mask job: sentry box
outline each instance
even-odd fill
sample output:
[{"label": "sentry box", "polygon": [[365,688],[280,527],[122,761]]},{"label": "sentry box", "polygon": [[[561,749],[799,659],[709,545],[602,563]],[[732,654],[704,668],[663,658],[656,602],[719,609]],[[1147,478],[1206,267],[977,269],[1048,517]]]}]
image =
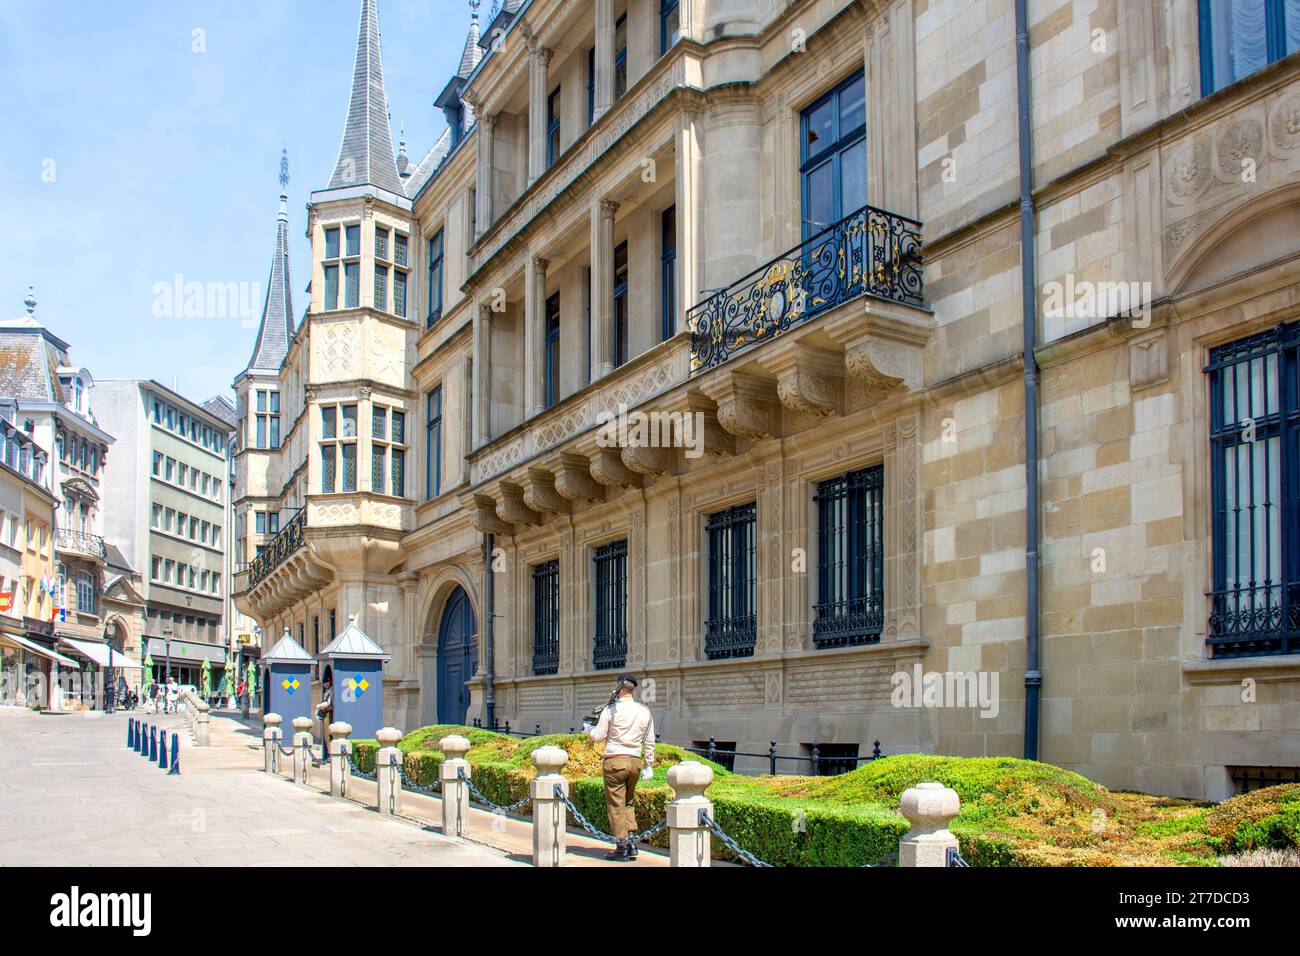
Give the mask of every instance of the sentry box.
[{"label": "sentry box", "polygon": [[311,669],[314,662],[310,654],[294,640],[286,629],[281,639],[261,660],[263,679],[263,713],[276,713],[282,717],[284,727],[291,727],[295,717],[312,717]]},{"label": "sentry box", "polygon": [[317,714],[327,726],[329,722],[338,721],[351,725],[353,739],[371,739],[383,725],[383,666],[391,656],[356,624],[356,615],[352,615],[347,626],[319,654],[323,684],[332,684],[332,715]]}]

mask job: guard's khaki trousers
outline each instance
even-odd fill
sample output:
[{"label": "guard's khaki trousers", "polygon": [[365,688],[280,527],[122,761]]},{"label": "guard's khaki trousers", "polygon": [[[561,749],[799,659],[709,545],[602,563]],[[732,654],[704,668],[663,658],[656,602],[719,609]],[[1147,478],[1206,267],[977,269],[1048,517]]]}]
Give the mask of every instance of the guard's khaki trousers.
[{"label": "guard's khaki trousers", "polygon": [[612,835],[623,840],[638,830],[633,806],[635,788],[643,767],[642,759],[626,756],[606,757],[603,762],[603,774],[608,815]]}]

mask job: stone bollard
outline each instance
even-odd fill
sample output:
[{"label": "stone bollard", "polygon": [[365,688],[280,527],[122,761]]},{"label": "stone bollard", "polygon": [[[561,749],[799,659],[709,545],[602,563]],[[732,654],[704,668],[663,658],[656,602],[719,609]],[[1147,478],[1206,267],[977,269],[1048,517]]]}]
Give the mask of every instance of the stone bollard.
[{"label": "stone bollard", "polygon": [[712,817],[713,805],[704,795],[712,780],[712,771],[706,764],[690,761],[684,761],[669,768],[668,781],[676,796],[667,806],[667,824],[670,834],[670,867],[711,867],[711,833],[700,821],[701,810]]},{"label": "stone bollard", "polygon": [[898,863],[899,867],[946,867],[947,849],[958,847],[958,841],[948,829],[948,824],[960,812],[960,800],[956,791],[936,782],[925,782],[904,791],[900,799],[900,813],[911,823],[911,830],[900,840]]},{"label": "stone bollard", "polygon": [[558,867],[564,864],[566,849],[567,808],[556,791],[557,786],[565,799],[569,794],[569,783],[560,771],[568,763],[568,753],[558,746],[544,746],[534,751],[530,757],[538,775],[531,781],[529,792],[532,802],[533,836],[533,864],[537,867]]},{"label": "stone bollard", "polygon": [[264,757],[264,770],[268,773],[276,772],[278,764],[279,749],[282,732],[280,726],[282,719],[280,715],[273,713],[263,715],[264,728],[263,735]]},{"label": "stone bollard", "polygon": [[401,731],[392,727],[384,727],[377,731],[376,738],[381,745],[376,755],[376,778],[378,785],[377,809],[382,814],[396,814],[399,808],[402,785],[401,777],[402,763],[402,755],[396,745],[403,735]]},{"label": "stone bollard", "polygon": [[306,717],[297,717],[291,722],[295,732],[293,739],[293,778],[295,782],[303,784],[308,783],[308,772],[311,766],[310,749],[314,743],[312,732],[313,723],[311,719]]},{"label": "stone bollard", "polygon": [[348,738],[352,731],[351,725],[344,722],[335,722],[328,726],[327,731],[329,738],[330,796],[340,798],[346,797],[351,776],[351,761],[352,743]]},{"label": "stone bollard", "polygon": [[194,725],[194,733],[196,746],[204,747],[209,746],[210,738],[210,706],[206,703],[199,700],[195,706]]},{"label": "stone bollard", "polygon": [[464,757],[472,745],[468,739],[460,735],[449,735],[441,740],[439,745],[445,757],[440,768],[440,776],[442,792],[442,832],[444,836],[465,836],[469,829],[469,791],[466,779],[460,779],[461,771],[468,780],[472,772],[470,764]]}]

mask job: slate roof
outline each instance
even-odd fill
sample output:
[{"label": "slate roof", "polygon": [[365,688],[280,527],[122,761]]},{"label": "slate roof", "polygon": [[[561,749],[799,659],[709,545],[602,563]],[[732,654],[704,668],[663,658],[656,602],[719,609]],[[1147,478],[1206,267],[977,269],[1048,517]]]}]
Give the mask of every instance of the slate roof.
[{"label": "slate roof", "polygon": [[407,195],[396,165],[383,77],[377,0],[362,0],[352,92],[339,157],[327,189],[344,188],[361,185],[372,185],[402,196]]},{"label": "slate roof", "polygon": [[412,172],[408,181],[408,191],[412,197],[416,196],[438,169],[450,151],[451,137],[451,128],[446,128],[420,164]]},{"label": "slate roof", "polygon": [[[47,330],[30,312],[12,320],[0,322],[0,397],[30,401],[66,404],[65,395],[58,376],[58,369],[67,363],[67,345]],[[34,309],[35,303],[33,299],[29,308]]]},{"label": "slate roof", "polygon": [[281,192],[275,244],[263,312],[253,353],[246,371],[252,370],[277,372],[283,362],[294,334],[293,306],[291,285],[288,231],[287,194]]},{"label": "slate roof", "polygon": [[217,395],[202,403],[201,407],[212,415],[225,423],[233,429],[238,425],[238,414],[236,408],[225,396]]},{"label": "slate roof", "polygon": [[473,11],[471,18],[471,23],[456,76],[462,79],[467,79],[482,59],[483,51],[479,44],[481,35],[478,20],[477,11]]},{"label": "slate roof", "polygon": [[106,542],[105,545],[106,555],[105,562],[108,567],[129,572],[135,572],[133,568],[117,546]]},{"label": "slate roof", "polygon": [[359,627],[353,619],[320,653],[319,657],[389,660],[391,656]]}]

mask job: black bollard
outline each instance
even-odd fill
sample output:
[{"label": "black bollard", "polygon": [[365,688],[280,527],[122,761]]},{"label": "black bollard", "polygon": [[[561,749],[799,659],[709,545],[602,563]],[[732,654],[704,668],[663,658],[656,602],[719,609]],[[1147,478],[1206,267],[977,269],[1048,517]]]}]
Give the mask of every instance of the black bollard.
[{"label": "black bollard", "polygon": [[132,729],[130,719],[128,719],[128,724],[126,744],[129,749],[132,743]]},{"label": "black bollard", "polygon": [[165,731],[160,734],[158,764],[160,768],[166,769],[168,766],[167,743]]},{"label": "black bollard", "polygon": [[179,762],[179,747],[177,734],[173,733],[172,740],[171,767],[170,765],[169,775],[180,775]]},{"label": "black bollard", "polygon": [[157,741],[158,733],[157,728],[151,725],[149,736],[149,746],[148,759],[152,762],[156,762],[157,758]]}]

